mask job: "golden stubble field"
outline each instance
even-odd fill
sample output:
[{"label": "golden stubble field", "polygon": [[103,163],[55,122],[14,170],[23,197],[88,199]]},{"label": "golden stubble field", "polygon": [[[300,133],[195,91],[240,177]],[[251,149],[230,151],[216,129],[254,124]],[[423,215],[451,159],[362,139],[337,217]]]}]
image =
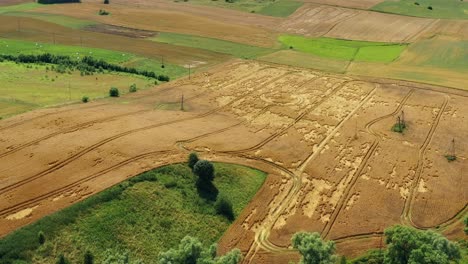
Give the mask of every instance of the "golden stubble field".
[{"label": "golden stubble field", "polygon": [[[204,158],[248,165],[268,172],[269,176],[261,189],[220,241],[222,251],[235,247],[242,249],[245,263],[283,263],[285,259],[298,257],[288,248],[291,235],[300,230],[321,232],[323,237],[337,241],[339,252],[351,257],[379,244],[383,229],[394,224],[404,224],[423,229],[436,227],[451,238],[464,236],[458,216],[466,214],[468,182],[462,176],[466,174],[467,138],[467,92],[417,84],[379,80],[366,80],[265,63],[236,60],[218,66],[206,72],[116,99],[106,99],[91,103],[39,110],[0,121],[0,231],[2,235],[85,198],[125,179],[155,167],[185,160],[189,152],[196,151]],[[390,131],[403,111],[408,128],[403,134]],[[449,163],[444,156],[449,153],[454,138],[457,161]],[[183,94],[185,110],[181,112],[179,103]]]}]

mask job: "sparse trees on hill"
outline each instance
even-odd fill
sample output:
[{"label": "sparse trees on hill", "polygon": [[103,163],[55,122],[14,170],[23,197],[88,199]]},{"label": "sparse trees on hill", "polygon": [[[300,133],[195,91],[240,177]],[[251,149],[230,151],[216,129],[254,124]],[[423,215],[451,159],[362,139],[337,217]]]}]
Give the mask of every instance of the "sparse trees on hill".
[{"label": "sparse trees on hill", "polygon": [[292,238],[292,244],[293,248],[298,250],[302,257],[300,261],[301,264],[334,264],[336,260],[336,255],[334,255],[335,249],[335,242],[331,241],[326,242],[322,240],[319,233],[312,233],[300,232],[295,234]]},{"label": "sparse trees on hill", "polygon": [[208,264],[236,264],[240,262],[241,258],[241,253],[237,248],[231,251],[224,256],[216,257],[217,245],[215,244],[211,245],[208,249],[204,249],[201,242],[197,239],[189,236],[185,236],[181,241],[178,247],[174,249],[171,249],[166,252],[161,253],[159,256],[159,263],[162,264]]},{"label": "sparse trees on hill", "polygon": [[38,3],[43,4],[52,4],[69,3],[81,3],[81,0],[37,0]]}]

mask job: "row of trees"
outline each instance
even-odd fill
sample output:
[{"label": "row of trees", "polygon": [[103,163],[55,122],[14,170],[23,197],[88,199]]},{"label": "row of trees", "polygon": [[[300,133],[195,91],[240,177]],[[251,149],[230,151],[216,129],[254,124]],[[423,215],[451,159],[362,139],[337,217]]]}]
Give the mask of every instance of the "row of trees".
[{"label": "row of trees", "polygon": [[67,3],[81,3],[81,0],[37,0],[38,3],[43,4],[50,4]]},{"label": "row of trees", "polygon": [[63,72],[69,69],[72,70],[76,69],[82,72],[88,73],[101,72],[105,70],[109,71],[130,73],[156,79],[160,81],[169,81],[169,77],[165,75],[158,75],[154,72],[145,70],[139,70],[135,68],[117,65],[109,63],[102,59],[96,59],[90,56],[85,56],[82,58],[77,60],[73,59],[69,56],[63,55],[56,55],[49,53],[44,53],[39,55],[27,54],[21,54],[17,56],[11,55],[0,55],[0,61],[6,60],[21,63],[44,63],[57,65],[57,69]]}]

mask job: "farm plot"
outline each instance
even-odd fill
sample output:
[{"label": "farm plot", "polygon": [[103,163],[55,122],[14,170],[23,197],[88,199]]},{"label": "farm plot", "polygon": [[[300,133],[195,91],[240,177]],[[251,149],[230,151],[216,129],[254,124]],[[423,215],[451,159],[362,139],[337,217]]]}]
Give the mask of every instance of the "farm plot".
[{"label": "farm plot", "polygon": [[[0,129],[7,137],[0,142],[0,233],[4,235],[17,228],[137,174],[162,165],[184,161],[190,151],[198,151],[203,158],[246,165],[268,172],[269,176],[262,187],[220,240],[221,252],[237,247],[243,251],[245,263],[283,263],[285,258],[294,259],[296,255],[288,249],[291,235],[300,230],[321,232],[323,236],[337,240],[339,252],[353,257],[374,245],[382,229],[394,223],[426,227],[442,226],[441,233],[459,223],[455,215],[465,214],[466,200],[453,201],[453,206],[444,206],[448,201],[439,199],[448,187],[461,184],[467,189],[466,183],[455,177],[451,182],[449,173],[465,163],[466,147],[460,144],[455,163],[437,162],[435,154],[447,145],[445,128],[450,126],[449,115],[455,115],[459,129],[450,132],[456,140],[465,136],[466,122],[461,121],[466,115],[464,92],[458,90],[458,95],[426,90],[416,84],[382,83],[259,62],[237,60],[201,73],[118,99],[110,99],[90,105],[72,106],[29,113],[1,121]],[[403,110],[408,127],[403,134],[390,131]],[[421,210],[431,210],[435,208],[430,220],[421,219]],[[457,191],[445,199],[458,199],[461,192]],[[183,112],[179,107],[182,93],[185,99]],[[463,236],[461,231],[451,231],[453,237]],[[172,105],[177,107],[158,108],[154,106]],[[70,122],[74,116],[79,116],[76,122]],[[438,184],[444,185],[440,190],[435,190]],[[396,161],[404,165],[395,168]]]},{"label": "farm plot", "polygon": [[308,36],[323,36],[342,39],[400,43],[411,42],[427,29],[427,27],[436,22],[436,20],[401,16],[381,13],[327,6],[305,5],[286,20],[281,26],[281,31]]}]

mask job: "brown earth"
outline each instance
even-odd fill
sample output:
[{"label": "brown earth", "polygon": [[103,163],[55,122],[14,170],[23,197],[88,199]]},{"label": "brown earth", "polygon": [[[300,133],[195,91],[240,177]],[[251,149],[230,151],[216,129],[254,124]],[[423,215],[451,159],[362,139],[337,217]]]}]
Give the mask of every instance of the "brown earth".
[{"label": "brown earth", "polygon": [[30,0],[4,0],[0,1],[0,6],[4,6],[20,4],[22,3],[33,2]]},{"label": "brown earth", "polygon": [[[237,246],[245,254],[244,263],[284,263],[298,256],[288,248],[292,234],[300,230],[321,232],[323,237],[336,240],[340,253],[352,256],[379,245],[382,230],[392,224],[404,224],[422,228],[435,227],[454,238],[464,237],[458,218],[466,214],[468,184],[461,176],[466,163],[467,145],[461,140],[467,136],[467,92],[405,82],[366,80],[259,62],[237,60],[198,74],[117,99],[106,99],[91,103],[39,110],[0,121],[0,231],[2,235],[85,198],[125,179],[155,167],[185,160],[188,153],[195,150],[204,158],[248,165],[266,171],[269,175],[265,183],[220,241],[222,252]],[[403,110],[408,127],[404,134],[389,131]],[[450,163],[444,158],[451,138],[455,138],[457,161]],[[187,111],[158,109],[162,105],[176,105],[183,92]]]},{"label": "brown earth", "polygon": [[[14,39],[38,42],[51,43],[66,45],[84,46],[126,52],[137,54],[150,58],[160,59],[162,55],[167,62],[178,64],[186,64],[191,61],[195,61],[204,62],[205,66],[214,65],[229,58],[229,56],[205,50],[187,47],[182,47],[138,39],[131,37],[127,37],[116,34],[108,34],[68,28],[52,23],[30,18],[22,17],[0,16],[0,37]],[[16,19],[20,21],[21,28],[18,32],[18,23],[11,23]]]}]

